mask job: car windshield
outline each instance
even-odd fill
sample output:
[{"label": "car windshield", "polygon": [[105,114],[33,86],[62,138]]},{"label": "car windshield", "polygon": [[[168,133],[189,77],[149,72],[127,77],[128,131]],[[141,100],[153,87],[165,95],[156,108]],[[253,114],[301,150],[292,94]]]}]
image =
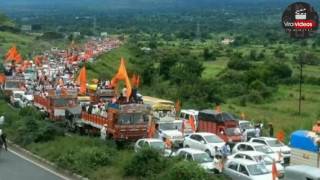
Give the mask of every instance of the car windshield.
[{"label": "car windshield", "polygon": [[193,155],[194,159],[194,161],[199,162],[197,163],[202,163],[213,162],[213,159],[207,154],[209,153],[198,153],[200,154],[195,154]]},{"label": "car windshield", "polygon": [[259,163],[264,163],[266,165],[271,165],[273,163],[273,159],[267,155],[261,155],[257,156],[254,156],[255,161]]},{"label": "car windshield", "polygon": [[269,146],[262,145],[260,146],[255,146],[256,151],[262,152],[266,154],[269,154],[274,153],[271,148],[267,147]]},{"label": "car windshield", "polygon": [[182,123],[174,123],[168,122],[170,123],[161,123],[159,126],[161,130],[173,130],[180,129],[182,125]]},{"label": "car windshield", "polygon": [[251,122],[243,122],[239,124],[241,130],[242,129],[251,129],[254,127],[249,123]]},{"label": "car windshield", "polygon": [[239,128],[227,128],[225,129],[226,135],[231,136],[236,136],[241,134],[241,132]]},{"label": "car windshield", "polygon": [[224,141],[222,139],[215,135],[206,135],[208,136],[204,136],[205,140],[209,143],[223,143]]},{"label": "car windshield", "polygon": [[150,144],[151,148],[152,148],[156,149],[161,150],[165,148],[165,146],[163,142],[150,142]]},{"label": "car windshield", "polygon": [[8,81],[5,83],[5,87],[8,88],[19,88],[20,82],[16,81]]},{"label": "car windshield", "polygon": [[144,117],[141,113],[123,113],[119,115],[119,124],[139,124],[145,122]]},{"label": "car windshield", "polygon": [[268,140],[267,143],[268,143],[270,147],[282,147],[283,145],[280,141],[275,139],[276,140]]},{"label": "car windshield", "polygon": [[253,165],[249,165],[247,166],[250,174],[255,176],[260,175],[267,174],[271,172],[266,168],[266,166],[262,164],[255,164]]}]

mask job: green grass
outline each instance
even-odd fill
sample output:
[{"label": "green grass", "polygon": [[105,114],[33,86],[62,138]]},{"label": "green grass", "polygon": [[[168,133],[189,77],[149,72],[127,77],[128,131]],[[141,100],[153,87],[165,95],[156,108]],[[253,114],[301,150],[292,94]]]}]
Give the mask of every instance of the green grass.
[{"label": "green grass", "polygon": [[243,111],[248,119],[253,121],[272,122],[277,132],[279,130],[283,130],[289,135],[293,131],[298,129],[302,129],[311,130],[312,125],[320,116],[319,108],[320,106],[320,99],[319,95],[320,91],[319,86],[305,85],[303,87],[303,95],[306,99],[302,103],[302,113],[300,117],[298,114],[298,108],[299,90],[298,86],[280,86],[278,91],[270,101],[263,104],[248,104],[244,107],[240,106],[235,103],[231,101],[227,104],[222,107],[225,111],[229,111],[233,112],[238,115]]},{"label": "green grass", "polygon": [[87,74],[88,72],[88,79],[90,79],[102,77],[106,79],[111,79],[115,73],[116,73],[119,66],[121,57],[123,57],[126,61],[127,68],[130,69],[129,59],[132,57],[130,51],[126,45],[124,45],[117,49],[116,49],[104,54],[97,58],[96,62],[92,63],[91,66],[93,68],[88,69]]},{"label": "green grass", "polygon": [[202,74],[202,77],[206,79],[211,79],[216,77],[221,71],[225,69],[226,65],[227,65],[228,59],[227,57],[220,57],[216,59],[218,60],[212,61],[204,62],[204,65],[205,69]]}]

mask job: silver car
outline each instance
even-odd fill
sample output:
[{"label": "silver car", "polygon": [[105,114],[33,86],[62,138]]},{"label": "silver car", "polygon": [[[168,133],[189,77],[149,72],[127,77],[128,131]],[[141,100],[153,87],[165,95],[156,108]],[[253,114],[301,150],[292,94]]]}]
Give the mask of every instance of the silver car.
[{"label": "silver car", "polygon": [[264,164],[258,163],[254,161],[241,159],[231,159],[226,162],[223,172],[225,174],[234,180],[272,180],[272,174],[267,168]]}]

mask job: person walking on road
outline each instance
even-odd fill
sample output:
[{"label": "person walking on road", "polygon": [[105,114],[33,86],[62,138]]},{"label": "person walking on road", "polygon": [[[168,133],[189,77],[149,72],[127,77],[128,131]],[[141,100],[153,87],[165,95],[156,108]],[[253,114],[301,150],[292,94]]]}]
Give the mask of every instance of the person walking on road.
[{"label": "person walking on road", "polygon": [[2,131],[2,129],[0,129],[0,147],[1,149],[4,145],[4,147],[7,152],[7,145],[6,136]]}]

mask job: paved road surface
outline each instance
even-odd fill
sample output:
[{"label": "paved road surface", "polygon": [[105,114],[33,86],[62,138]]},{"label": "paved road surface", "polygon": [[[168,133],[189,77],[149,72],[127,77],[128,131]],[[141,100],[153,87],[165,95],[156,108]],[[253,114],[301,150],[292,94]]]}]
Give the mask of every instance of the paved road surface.
[{"label": "paved road surface", "polygon": [[0,180],[60,180],[64,179],[61,175],[59,178],[59,174],[55,174],[38,166],[28,161],[23,157],[20,157],[19,155],[12,151],[7,151],[9,152],[1,152],[0,157]]}]

